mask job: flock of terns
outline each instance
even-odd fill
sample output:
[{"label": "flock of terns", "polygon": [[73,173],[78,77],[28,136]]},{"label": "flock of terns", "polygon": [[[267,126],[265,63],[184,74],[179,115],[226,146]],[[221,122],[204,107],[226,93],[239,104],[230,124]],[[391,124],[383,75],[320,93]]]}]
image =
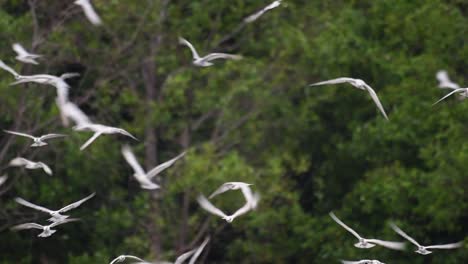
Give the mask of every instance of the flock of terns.
[{"label": "flock of terns", "polygon": [[[64,126],[68,126],[71,120],[76,124],[72,129],[79,132],[88,131],[95,133],[80,147],[81,151],[91,145],[99,136],[107,134],[120,134],[138,140],[137,138],[124,129],[95,123],[75,104],[68,100],[68,92],[70,87],[65,80],[69,78],[78,77],[78,73],[67,73],[57,76],[47,74],[25,75],[20,75],[12,68],[0,60],[0,68],[12,74],[16,81],[10,84],[15,85],[26,83],[33,83],[49,85],[55,87],[57,92],[56,102],[59,109],[62,122]],[[208,212],[221,218],[230,223],[236,218],[250,211],[255,210],[260,199],[260,193],[251,191],[251,184],[240,182],[225,182],[207,198],[201,194],[197,197],[197,201],[202,208]],[[21,205],[43,212],[50,216],[48,226],[35,223],[26,223],[14,226],[11,230],[37,229],[42,230],[38,237],[49,237],[57,231],[53,228],[66,223],[81,221],[77,218],[70,218],[65,213],[80,206],[85,202],[94,197],[95,192],[86,197],[57,210],[53,210],[37,205],[18,197],[14,200]],[[129,146],[125,144],[121,150],[123,157],[134,171],[133,177],[139,182],[141,189],[152,190],[162,187],[153,181],[156,176],[173,165],[187,153],[185,151],[173,158],[145,172]],[[231,190],[240,190],[245,200],[245,205],[229,216],[211,203],[210,199]],[[334,213],[330,212],[330,217],[337,223],[357,238],[358,242],[354,246],[358,248],[371,248],[377,245],[395,250],[405,250],[405,242],[398,242],[364,238],[340,220]],[[388,117],[375,91],[363,80],[345,77],[309,84],[313,86],[348,83],[357,88],[368,92],[379,110],[387,121]],[[208,67],[213,65],[213,61],[219,59],[240,60],[243,56],[223,53],[212,53],[201,57],[192,44],[180,36],[179,43],[188,47],[192,54],[194,66]],[[391,222],[391,227],[394,231],[417,247],[416,252],[423,255],[433,253],[428,249],[451,249],[461,247],[463,242],[440,245],[423,246]],[[441,70],[435,74],[441,88],[454,90],[433,104],[438,103],[455,93],[459,94],[461,99],[468,98],[468,88],[463,88],[450,80],[446,71]],[[48,145],[47,140],[66,137],[68,135],[51,133],[37,137],[27,133],[8,130],[4,130],[5,133],[32,139],[31,147],[43,147]],[[30,169],[41,169],[49,175],[53,174],[49,166],[42,162],[35,162],[22,157],[17,157],[10,161],[9,166]],[[20,62],[37,65],[42,55],[30,53],[16,42],[12,47],[17,54],[16,59]],[[173,263],[181,264],[188,260],[190,264],[195,263],[210,239],[207,237],[199,246],[179,256]],[[88,0],[78,0],[74,3],[82,8],[85,15],[92,24],[98,26],[103,23]],[[269,10],[280,6],[282,0],[278,0],[244,19],[244,23],[250,23],[256,20]],[[120,255],[109,263],[111,264],[124,261],[128,259],[140,264],[151,264],[138,257],[129,255]],[[341,260],[346,264],[378,264],[383,262],[376,260],[364,260],[352,261]],[[7,181],[8,175],[0,176],[0,186]],[[173,262],[150,262],[154,263],[167,264]]]}]

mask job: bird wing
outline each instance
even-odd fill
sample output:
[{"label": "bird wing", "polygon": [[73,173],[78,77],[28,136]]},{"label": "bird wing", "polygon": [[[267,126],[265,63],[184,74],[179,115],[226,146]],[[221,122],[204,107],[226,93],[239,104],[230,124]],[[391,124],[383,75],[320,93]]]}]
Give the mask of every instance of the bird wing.
[{"label": "bird wing", "polygon": [[15,201],[20,204],[24,206],[29,207],[33,209],[48,213],[54,212],[53,211],[47,208],[37,205],[36,205],[21,198],[17,197],[16,199],[15,197]]},{"label": "bird wing", "polygon": [[199,59],[200,57],[198,53],[195,49],[193,45],[188,41],[185,39],[181,37],[179,37],[179,43],[183,45],[185,45],[190,48],[190,49],[192,53],[193,59]]},{"label": "bird wing", "polygon": [[228,217],[233,220],[241,215],[242,215],[250,211],[252,208],[251,204],[248,202],[246,202],[244,206],[243,206],[239,209],[233,214]]},{"label": "bird wing", "polygon": [[252,209],[256,208],[258,201],[259,197],[258,194],[254,195],[249,185],[243,185],[242,187],[241,185],[241,190],[244,196],[246,201],[251,206],[251,210]]},{"label": "bird wing", "polygon": [[10,161],[9,165],[12,166],[24,166],[32,162],[24,158],[18,157]]},{"label": "bird wing", "polygon": [[93,136],[86,141],[80,148],[81,151],[85,149],[87,147],[103,133],[100,132],[95,132]]},{"label": "bird wing", "polygon": [[265,7],[261,10],[251,15],[244,19],[245,24],[246,23],[250,23],[256,20],[261,16],[267,11],[277,7],[281,4],[281,0],[279,0],[273,2],[267,6]]},{"label": "bird wing", "polygon": [[12,45],[13,50],[20,56],[23,56],[24,57],[29,55],[29,52],[26,51],[21,44],[17,43],[16,43]]},{"label": "bird wing", "polygon": [[62,134],[57,134],[51,133],[53,134],[49,134],[43,135],[39,138],[42,140],[54,139],[55,138],[65,137],[68,135]]},{"label": "bird wing", "polygon": [[52,227],[51,228],[56,226],[59,225],[67,223],[72,222],[80,221],[80,219],[76,218],[68,218],[60,221],[54,222],[48,226]]},{"label": "bird wing", "polygon": [[460,89],[456,89],[446,95],[433,104],[434,105],[438,104],[440,102],[450,96],[455,93],[464,91],[467,88],[458,88]]},{"label": "bird wing", "polygon": [[210,61],[218,59],[229,59],[238,60],[242,59],[242,56],[238,55],[229,54],[223,53],[211,53],[202,58],[204,59],[202,60],[209,61]]},{"label": "bird wing", "polygon": [[60,213],[63,213],[78,207],[83,203],[92,198],[95,194],[96,193],[92,193],[92,194],[78,201],[68,205],[64,207],[57,211]]},{"label": "bird wing", "polygon": [[368,85],[365,85],[366,89],[369,93],[371,97],[374,102],[385,118],[386,119],[388,120],[388,117],[377,95],[373,89]]},{"label": "bird wing", "polygon": [[196,250],[196,251],[193,255],[189,262],[189,264],[195,264],[195,262],[200,255],[203,250],[209,241],[210,239],[208,236],[203,242]]},{"label": "bird wing", "polygon": [[347,83],[351,83],[356,80],[355,79],[347,77],[342,77],[338,78],[325,81],[315,83],[308,85],[311,86],[317,86],[321,85],[336,84]]},{"label": "bird wing", "polygon": [[103,23],[102,22],[100,18],[94,9],[89,1],[90,0],[85,0],[87,1],[80,1],[80,6],[81,6],[83,10],[85,15],[91,23],[95,25],[99,25]]},{"label": "bird wing", "polygon": [[133,139],[138,141],[138,139],[127,131],[123,129],[119,128],[114,128],[116,129],[115,132],[119,133],[132,138]]},{"label": "bird wing", "polygon": [[13,230],[17,230],[32,229],[43,229],[43,226],[36,223],[26,223],[18,225],[12,227],[11,229]]},{"label": "bird wing", "polygon": [[202,195],[200,195],[197,197],[197,201],[202,208],[212,214],[219,216],[223,218],[227,218],[228,216],[223,212],[219,209],[217,208],[211,203]]},{"label": "bird wing", "polygon": [[37,162],[48,175],[52,175],[53,174],[52,171],[49,166],[42,162]]},{"label": "bird wing", "polygon": [[184,262],[198,250],[196,249],[194,249],[184,253],[178,257],[174,263],[175,264],[182,264]]},{"label": "bird wing", "polygon": [[227,182],[223,184],[209,196],[209,199],[211,199],[216,196],[232,189],[234,186],[232,182]]},{"label": "bird wing", "polygon": [[437,245],[426,246],[425,248],[430,249],[452,249],[461,247],[463,244],[463,242],[461,240],[460,242],[454,243],[449,244]]},{"label": "bird wing", "polygon": [[170,167],[171,166],[178,160],[186,154],[186,152],[183,152],[174,158],[159,165],[154,168],[147,173],[147,176],[150,180],[164,170]]},{"label": "bird wing", "polygon": [[390,223],[391,228],[397,233],[401,236],[403,237],[418,247],[422,246],[414,239],[408,235],[406,233],[393,223]]},{"label": "bird wing", "polygon": [[439,82],[439,87],[442,88],[457,89],[461,87],[457,84],[451,81],[446,70],[441,70],[436,73],[436,78]]},{"label": "bird wing", "polygon": [[23,133],[12,131],[8,130],[4,130],[4,132],[15,135],[26,137],[33,139],[35,139],[35,137],[31,135]]},{"label": "bird wing", "polygon": [[145,172],[137,160],[134,154],[131,149],[128,145],[124,145],[121,150],[121,152],[127,162],[132,168],[134,170],[135,174],[145,175],[146,174]]},{"label": "bird wing", "polygon": [[12,68],[7,65],[1,60],[0,61],[0,68],[2,68],[4,70],[9,72],[16,77],[17,77],[21,76]]},{"label": "bird wing", "polygon": [[69,102],[63,102],[57,101],[57,104],[62,113],[64,117],[72,119],[75,123],[77,125],[91,124],[92,123],[89,118],[76,104]]},{"label": "bird wing", "polygon": [[361,239],[363,238],[355,231],[342,222],[333,212],[330,212],[329,214],[335,222],[336,222],[348,231],[353,234],[356,238]]},{"label": "bird wing", "polygon": [[358,261],[353,261],[341,260],[342,264],[359,264],[364,263],[366,262]]},{"label": "bird wing", "polygon": [[366,239],[367,242],[375,244],[388,248],[396,250],[404,250],[405,248],[405,243],[403,242],[401,242],[387,241],[376,239]]},{"label": "bird wing", "polygon": [[6,175],[2,175],[0,178],[0,186],[4,184],[8,178],[8,176]]},{"label": "bird wing", "polygon": [[66,73],[62,74],[59,78],[63,80],[70,78],[78,77],[81,75],[78,73]]}]

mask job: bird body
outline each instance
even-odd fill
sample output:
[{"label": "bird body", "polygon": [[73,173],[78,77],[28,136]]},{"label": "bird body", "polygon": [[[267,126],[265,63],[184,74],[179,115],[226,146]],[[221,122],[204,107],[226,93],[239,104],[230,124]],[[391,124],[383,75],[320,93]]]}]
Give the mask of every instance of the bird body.
[{"label": "bird body", "polygon": [[347,77],[342,77],[334,79],[320,82],[319,82],[308,85],[311,86],[318,86],[322,85],[335,84],[348,83],[357,88],[363,90],[367,91],[370,95],[372,99],[384,117],[388,120],[388,117],[377,95],[373,89],[362,80],[360,79],[351,78]]},{"label": "bird body", "polygon": [[223,53],[211,53],[203,57],[200,56],[194,47],[190,42],[185,39],[181,37],[179,37],[179,43],[186,46],[191,50],[193,58],[193,64],[197,66],[204,67],[212,66],[213,64],[211,61],[218,59],[227,59],[238,60],[242,59],[242,56]]},{"label": "bird body", "polygon": [[31,161],[21,157],[18,157],[10,161],[9,166],[21,167],[25,167],[27,169],[43,169],[48,175],[52,175],[52,171],[45,163],[41,162],[37,162]]},{"label": "bird body", "polygon": [[42,57],[42,55],[34,54],[27,52],[21,44],[17,43],[16,43],[12,45],[13,50],[17,53],[16,59],[19,61],[26,63],[38,65],[36,64],[40,64],[35,60],[37,59],[41,57]]}]

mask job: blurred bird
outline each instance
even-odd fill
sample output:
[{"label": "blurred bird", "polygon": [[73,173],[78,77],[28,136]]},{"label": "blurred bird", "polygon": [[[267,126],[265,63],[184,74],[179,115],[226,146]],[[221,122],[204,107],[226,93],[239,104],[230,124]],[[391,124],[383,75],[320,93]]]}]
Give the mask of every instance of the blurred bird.
[{"label": "blurred bird", "polygon": [[227,59],[238,60],[242,59],[242,56],[223,53],[211,53],[203,57],[200,57],[198,53],[195,49],[193,45],[185,39],[181,37],[179,37],[179,43],[188,47],[189,47],[192,53],[193,59],[193,64],[197,66],[206,67],[211,66],[214,64],[210,62],[217,59]]},{"label": "blurred bird", "polygon": [[438,104],[438,103],[447,98],[453,94],[457,93],[461,95],[463,98],[467,98],[468,96],[468,88],[458,88],[460,89],[456,89],[451,92],[443,97],[433,104],[434,105]]},{"label": "blurred bird", "polygon": [[48,175],[52,175],[52,171],[45,163],[41,162],[37,162],[31,161],[21,157],[18,157],[10,161],[9,166],[24,167],[27,169],[43,169]]},{"label": "blurred bird", "polygon": [[342,260],[340,261],[344,264],[386,264],[377,260],[367,260],[351,261]]},{"label": "blurred bird", "polygon": [[38,205],[36,205],[21,198],[15,198],[15,201],[20,204],[27,207],[47,213],[52,217],[48,219],[48,221],[55,222],[59,222],[64,220],[70,216],[66,215],[61,214],[76,208],[78,207],[85,202],[93,197],[94,197],[95,193],[92,193],[92,194],[78,201],[68,205],[60,209],[55,211]]},{"label": "blurred bird", "polygon": [[227,182],[223,184],[209,196],[209,200],[216,196],[230,190],[241,190],[248,204],[250,205],[251,209],[255,209],[257,202],[259,198],[254,198],[254,194],[253,196],[250,186],[253,184],[251,184],[240,182]]},{"label": "blurred bird", "polygon": [[33,139],[34,143],[30,146],[33,147],[39,147],[44,146],[49,144],[45,142],[43,141],[45,140],[52,139],[56,138],[65,137],[68,135],[60,134],[49,134],[43,135],[39,137],[35,137],[31,135],[24,133],[16,132],[14,131],[4,130],[4,132],[15,135],[26,137]]},{"label": "blurred bird", "polygon": [[384,109],[377,95],[373,89],[362,80],[361,79],[357,79],[346,77],[340,77],[342,78],[338,78],[321,82],[314,83],[309,85],[310,86],[318,86],[322,85],[335,84],[348,83],[359,89],[364,90],[366,90],[370,95],[374,102],[385,118],[386,119],[388,120],[387,114],[386,114]]},{"label": "blurred bird", "polygon": [[109,264],[112,264],[125,261],[127,259],[131,259],[143,262],[144,263],[148,263],[146,262],[140,258],[135,256],[129,255],[121,255],[119,256],[110,262]]},{"label": "blurred bird", "polygon": [[457,89],[461,87],[457,84],[451,81],[448,75],[447,71],[443,70],[439,70],[436,74],[436,78],[439,82],[439,83],[438,87],[440,88],[453,89]]},{"label": "blurred bird", "polygon": [[404,250],[405,246],[405,243],[400,242],[396,242],[386,241],[375,239],[367,239],[362,237],[355,231],[346,225],[339,219],[336,216],[333,212],[330,212],[329,214],[335,222],[336,222],[357,238],[358,238],[359,242],[353,245],[358,248],[371,248],[375,246],[375,245],[379,245],[390,249],[399,250]]},{"label": "blurred bird", "polygon": [[272,2],[272,3],[265,7],[261,10],[251,15],[244,19],[245,24],[246,23],[250,23],[253,22],[263,15],[266,12],[279,6],[280,6],[281,2],[281,0],[279,0]]},{"label": "blurred bird", "polygon": [[90,0],[77,0],[73,3],[79,6],[83,9],[85,15],[92,24],[97,26],[102,24],[102,22],[100,18],[94,9],[90,2]]},{"label": "blurred bird", "polygon": [[186,152],[183,152],[174,158],[159,165],[155,167],[146,173],[140,165],[137,160],[131,149],[128,145],[122,147],[121,152],[128,164],[133,168],[134,172],[134,176],[140,184],[141,188],[146,189],[156,189],[160,188],[160,186],[152,182],[151,183],[151,179],[158,175],[159,173],[173,165],[175,162],[185,155]]},{"label": "blurred bird", "polygon": [[423,246],[418,243],[418,242],[408,235],[397,226],[393,223],[390,224],[393,230],[412,243],[417,246],[417,250],[415,252],[423,255],[427,255],[433,253],[427,249],[453,249],[461,247],[463,244],[463,242],[452,243],[450,244],[439,245]]},{"label": "blurred bird", "polygon": [[58,222],[55,222],[49,225],[44,226],[36,223],[28,223],[17,225],[11,228],[11,229],[17,231],[15,230],[35,229],[40,229],[44,231],[37,236],[40,237],[48,237],[55,233],[57,231],[52,229],[53,227],[66,223],[77,221],[80,219],[76,219],[72,218],[73,219],[66,219],[62,221]]},{"label": "blurred bird", "polygon": [[80,148],[81,151],[85,149],[87,147],[102,134],[121,134],[129,137],[135,140],[139,140],[131,134],[125,130],[120,128],[102,125],[100,124],[87,123],[78,124],[78,125],[74,127],[73,126],[73,130],[78,131],[90,131],[94,132],[94,135],[83,144]]},{"label": "blurred bird", "polygon": [[36,64],[39,64],[35,59],[42,57],[42,55],[34,54],[30,53],[25,50],[21,44],[17,43],[16,43],[12,45],[13,50],[17,53],[16,59],[19,61],[26,63],[38,65]]},{"label": "blurred bird", "polygon": [[69,119],[71,119],[75,124],[76,125],[83,125],[92,123],[88,116],[75,104],[69,101],[63,102],[57,98],[56,102],[59,109],[63,125],[68,127],[69,123]]}]

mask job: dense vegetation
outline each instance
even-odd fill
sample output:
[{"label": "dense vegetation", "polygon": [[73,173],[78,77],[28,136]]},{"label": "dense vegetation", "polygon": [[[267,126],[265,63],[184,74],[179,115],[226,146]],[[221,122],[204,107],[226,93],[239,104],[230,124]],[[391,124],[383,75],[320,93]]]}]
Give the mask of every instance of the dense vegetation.
[{"label": "dense vegetation", "polygon": [[[149,260],[172,259],[201,242],[206,234],[212,238],[202,258],[205,263],[338,263],[339,259],[377,258],[386,263],[468,263],[467,246],[457,250],[441,250],[427,256],[416,255],[412,250],[400,252],[377,247],[367,250],[354,248],[355,239],[327,215],[332,210],[344,221],[364,235],[390,240],[402,240],[388,225],[392,220],[425,245],[467,240],[468,228],[468,102],[450,98],[435,106],[431,105],[448,91],[437,88],[436,71],[446,69],[454,81],[466,88],[468,81],[468,2],[461,0],[439,0],[287,1],[252,24],[239,26],[243,19],[270,1],[164,0],[94,0],[93,4],[105,23],[100,27],[93,27],[71,1],[0,0],[0,59],[24,74],[78,72],[82,77],[69,80],[71,100],[80,106],[95,122],[125,128],[141,140],[136,142],[117,136],[103,136],[81,153],[78,147],[92,134],[75,132],[61,124],[55,100],[55,88],[41,85],[8,86],[14,80],[8,72],[0,71],[0,128],[35,133],[62,132],[70,135],[64,140],[57,140],[47,147],[33,150],[25,139],[0,133],[0,175],[6,173],[11,177],[0,189],[0,263],[107,263],[119,254],[134,254]],[[228,224],[200,209],[195,198],[200,193],[208,194],[225,181],[248,181],[262,196],[258,209]],[[12,198],[19,197],[52,208],[58,208],[96,191],[96,197],[71,213],[82,222],[65,225],[52,237],[41,240],[34,231],[11,232],[9,226],[29,221],[45,222],[45,215],[16,204]],[[149,192],[141,189],[132,176],[132,171],[119,152],[123,143],[131,144],[139,160],[149,168],[188,149],[187,157],[161,176],[161,191]],[[348,85],[310,87],[306,84],[342,76],[361,78],[375,88],[391,120],[383,119],[367,94]],[[218,61],[214,67],[202,68],[192,66],[190,50],[178,44],[178,36],[186,37],[201,53],[219,51],[244,55],[241,61]],[[8,161],[19,155],[50,164],[55,174],[50,177],[41,172],[7,167]],[[16,42],[46,57],[37,67],[16,62],[10,45]],[[234,192],[213,201],[217,205],[231,212],[243,203],[243,197]]]}]

